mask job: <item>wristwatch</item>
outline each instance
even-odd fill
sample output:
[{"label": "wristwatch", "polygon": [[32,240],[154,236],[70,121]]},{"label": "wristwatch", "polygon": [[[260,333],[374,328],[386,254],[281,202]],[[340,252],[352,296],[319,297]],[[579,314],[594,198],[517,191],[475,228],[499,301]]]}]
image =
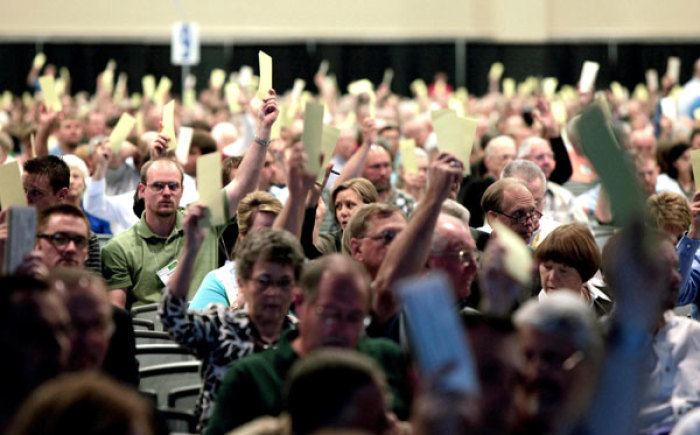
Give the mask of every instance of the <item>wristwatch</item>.
[{"label": "wristwatch", "polygon": [[254,137],[254,141],[262,146],[267,146],[271,143],[271,139],[263,139],[257,136],[257,135],[255,136]]}]

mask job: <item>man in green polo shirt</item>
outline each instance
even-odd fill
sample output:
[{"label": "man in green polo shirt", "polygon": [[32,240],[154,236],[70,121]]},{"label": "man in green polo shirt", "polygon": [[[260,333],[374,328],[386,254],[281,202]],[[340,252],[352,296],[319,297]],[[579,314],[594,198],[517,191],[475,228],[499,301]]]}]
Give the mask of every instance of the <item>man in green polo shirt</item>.
[{"label": "man in green polo shirt", "polygon": [[309,355],[317,349],[332,347],[353,349],[374,359],[383,370],[392,393],[393,401],[391,408],[400,419],[407,419],[410,406],[410,395],[406,377],[407,363],[399,346],[388,340],[361,337],[370,302],[369,277],[360,264],[346,256],[338,254],[331,254],[309,263],[302,274],[299,284],[302,291],[297,293],[295,299],[296,313],[299,319],[298,331],[288,331],[282,335],[276,348],[248,356],[235,362],[231,367],[219,389],[214,412],[206,433],[211,434],[221,434],[263,415],[278,415],[282,410],[282,387],[288,372],[296,361]]},{"label": "man in green polo shirt", "polygon": [[[162,295],[162,291],[174,269],[184,242],[182,219],[184,212],[177,209],[182,193],[183,170],[175,160],[163,158],[149,162],[143,166],[138,191],[139,196],[144,199],[145,209],[139,222],[107,243],[102,252],[102,267],[113,305],[128,309],[133,304],[137,305],[158,302]],[[271,128],[279,113],[275,91],[271,90],[259,111],[256,136],[248,149],[235,178],[221,191],[228,220],[234,216],[240,200],[248,193],[256,189],[259,172],[265,160],[266,148],[270,140]],[[223,227],[212,227],[208,232],[196,261],[191,289],[197,289],[207,272],[217,267],[217,241]]]}]

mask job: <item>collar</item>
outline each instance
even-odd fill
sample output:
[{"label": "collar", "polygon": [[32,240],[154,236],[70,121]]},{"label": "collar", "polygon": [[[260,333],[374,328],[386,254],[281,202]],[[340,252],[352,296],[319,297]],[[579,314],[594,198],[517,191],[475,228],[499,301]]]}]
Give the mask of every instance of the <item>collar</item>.
[{"label": "collar", "polygon": [[[146,222],[145,217],[145,210],[142,214],[141,219],[135,225],[135,230],[138,235],[144,239],[164,239],[162,236],[157,235],[151,231]],[[183,214],[179,209],[176,213],[176,219],[175,224],[169,236],[165,239],[167,240],[184,234],[182,223]]]}]

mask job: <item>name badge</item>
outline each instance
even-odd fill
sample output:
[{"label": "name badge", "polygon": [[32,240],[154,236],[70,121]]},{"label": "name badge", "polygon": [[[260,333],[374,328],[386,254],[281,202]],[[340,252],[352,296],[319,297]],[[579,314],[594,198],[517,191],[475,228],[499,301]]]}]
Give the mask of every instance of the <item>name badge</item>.
[{"label": "name badge", "polygon": [[167,286],[170,279],[173,274],[178,263],[177,258],[164,267],[157,271],[157,275],[163,284]]}]

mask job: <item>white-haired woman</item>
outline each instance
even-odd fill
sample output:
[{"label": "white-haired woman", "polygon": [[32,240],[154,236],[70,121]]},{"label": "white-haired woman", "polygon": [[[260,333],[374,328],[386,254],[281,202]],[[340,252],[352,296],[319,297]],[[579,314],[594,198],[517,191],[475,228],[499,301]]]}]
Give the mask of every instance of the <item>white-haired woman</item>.
[{"label": "white-haired woman", "polygon": [[86,215],[90,223],[91,231],[96,234],[103,234],[112,235],[112,233],[109,222],[92,215],[87,212],[83,207],[82,200],[87,184],[89,177],[88,169],[86,163],[79,157],[75,155],[65,155],[61,158],[68,166],[70,170],[70,181],[69,192],[66,199],[67,202],[80,208]]}]

